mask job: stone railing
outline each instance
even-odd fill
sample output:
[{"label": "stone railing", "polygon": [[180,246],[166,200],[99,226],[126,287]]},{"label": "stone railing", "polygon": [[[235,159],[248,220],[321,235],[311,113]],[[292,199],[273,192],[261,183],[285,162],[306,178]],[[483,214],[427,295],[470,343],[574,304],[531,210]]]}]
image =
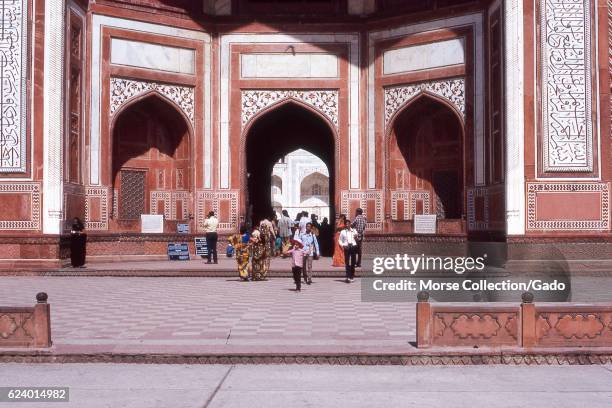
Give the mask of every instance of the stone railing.
[{"label": "stone railing", "polygon": [[531,293],[522,294],[522,304],[494,303],[430,303],[428,292],[419,292],[417,307],[417,348],[440,347],[499,347],[503,346],[527,348],[542,347],[612,347],[612,304],[587,304],[559,303],[535,304]]},{"label": "stone railing", "polygon": [[50,347],[52,343],[51,338],[50,306],[47,302],[47,294],[43,292],[36,295],[37,304],[32,307],[8,307],[0,306],[0,348],[9,347],[18,347],[37,348]]}]

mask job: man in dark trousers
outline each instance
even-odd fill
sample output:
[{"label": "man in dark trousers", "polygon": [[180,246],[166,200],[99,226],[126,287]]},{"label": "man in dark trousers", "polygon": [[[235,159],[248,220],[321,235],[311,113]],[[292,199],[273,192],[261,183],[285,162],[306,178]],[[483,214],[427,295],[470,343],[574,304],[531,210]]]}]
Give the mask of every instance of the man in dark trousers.
[{"label": "man in dark trousers", "polygon": [[218,238],[217,229],[219,221],[215,216],[214,211],[210,211],[204,223],[203,227],[206,234],[206,242],[208,251],[207,262],[208,264],[212,263],[217,264],[218,261],[217,256],[217,242]]},{"label": "man in dark trousers", "polygon": [[362,243],[364,238],[365,230],[367,226],[367,222],[366,218],[363,214],[363,209],[357,207],[356,211],[356,215],[351,226],[356,230],[357,234],[355,238],[357,245],[357,256],[356,267],[361,267],[362,253]]}]

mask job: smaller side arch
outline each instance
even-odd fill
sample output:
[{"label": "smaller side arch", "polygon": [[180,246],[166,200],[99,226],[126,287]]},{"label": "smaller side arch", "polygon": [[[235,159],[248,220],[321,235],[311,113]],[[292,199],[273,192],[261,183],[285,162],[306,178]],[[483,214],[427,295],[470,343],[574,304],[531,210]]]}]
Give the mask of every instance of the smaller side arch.
[{"label": "smaller side arch", "polygon": [[190,137],[194,134],[193,122],[182,107],[177,104],[176,102],[162,94],[156,90],[149,90],[131,97],[122,102],[114,111],[111,111],[111,118],[109,126],[111,135],[112,135],[117,121],[121,114],[133,106],[148,98],[158,98],[164,102],[172,106],[183,118],[188,127]]}]

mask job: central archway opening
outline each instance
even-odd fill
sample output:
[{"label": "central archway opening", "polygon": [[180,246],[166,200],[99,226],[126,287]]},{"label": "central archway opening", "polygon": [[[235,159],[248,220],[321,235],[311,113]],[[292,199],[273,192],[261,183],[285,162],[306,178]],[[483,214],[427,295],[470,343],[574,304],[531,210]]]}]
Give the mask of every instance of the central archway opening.
[{"label": "central archway opening", "polygon": [[[325,171],[312,171],[302,178],[311,177],[306,180],[291,180],[292,184],[298,183],[300,190],[300,197],[304,186],[304,198],[313,202],[319,197],[328,196],[329,208],[325,213],[333,226],[335,217],[334,207],[335,187],[335,142],[334,133],[328,122],[322,117],[301,104],[291,101],[263,113],[252,125],[246,136],[247,218],[247,222],[254,224],[273,215],[275,210],[283,209],[280,201],[273,202],[273,194],[278,193],[287,187],[287,181],[274,172],[274,167],[295,152],[303,152],[316,156],[324,165]],[[330,241],[332,236],[328,234],[319,239]],[[292,209],[291,214],[295,214],[299,209]],[[320,207],[321,212],[327,210]]]},{"label": "central archway opening", "polygon": [[330,206],[331,202],[329,194],[330,172],[326,164],[317,156],[303,149],[298,149],[288,154],[282,158],[274,165],[272,175],[272,185],[271,198],[274,212],[280,216],[282,210],[286,210],[292,219],[296,219],[298,213],[305,210],[310,214],[315,214],[319,222],[323,222],[324,218],[330,219]]}]

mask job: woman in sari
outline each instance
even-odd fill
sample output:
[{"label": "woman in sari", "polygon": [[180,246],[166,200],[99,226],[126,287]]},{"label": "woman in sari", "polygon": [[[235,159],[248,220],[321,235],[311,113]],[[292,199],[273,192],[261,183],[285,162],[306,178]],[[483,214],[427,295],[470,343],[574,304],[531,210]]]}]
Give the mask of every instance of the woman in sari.
[{"label": "woman in sari", "polygon": [[247,281],[249,280],[250,270],[249,260],[250,256],[249,246],[248,243],[243,243],[242,236],[238,234],[234,234],[229,238],[229,242],[234,248],[239,276],[241,280]]},{"label": "woman in sari", "polygon": [[343,248],[339,245],[339,238],[341,231],[345,228],[346,218],[345,214],[341,214],[338,218],[336,225],[336,231],[334,237],[334,250],[332,266],[337,267],[345,267],[345,261],[344,252]]},{"label": "woman in sari", "polygon": [[251,251],[251,257],[252,275],[251,280],[256,281],[265,280],[266,278],[269,267],[269,259],[267,255],[269,247],[269,244],[264,240],[264,236],[259,228],[255,227],[251,235],[250,243]]}]

